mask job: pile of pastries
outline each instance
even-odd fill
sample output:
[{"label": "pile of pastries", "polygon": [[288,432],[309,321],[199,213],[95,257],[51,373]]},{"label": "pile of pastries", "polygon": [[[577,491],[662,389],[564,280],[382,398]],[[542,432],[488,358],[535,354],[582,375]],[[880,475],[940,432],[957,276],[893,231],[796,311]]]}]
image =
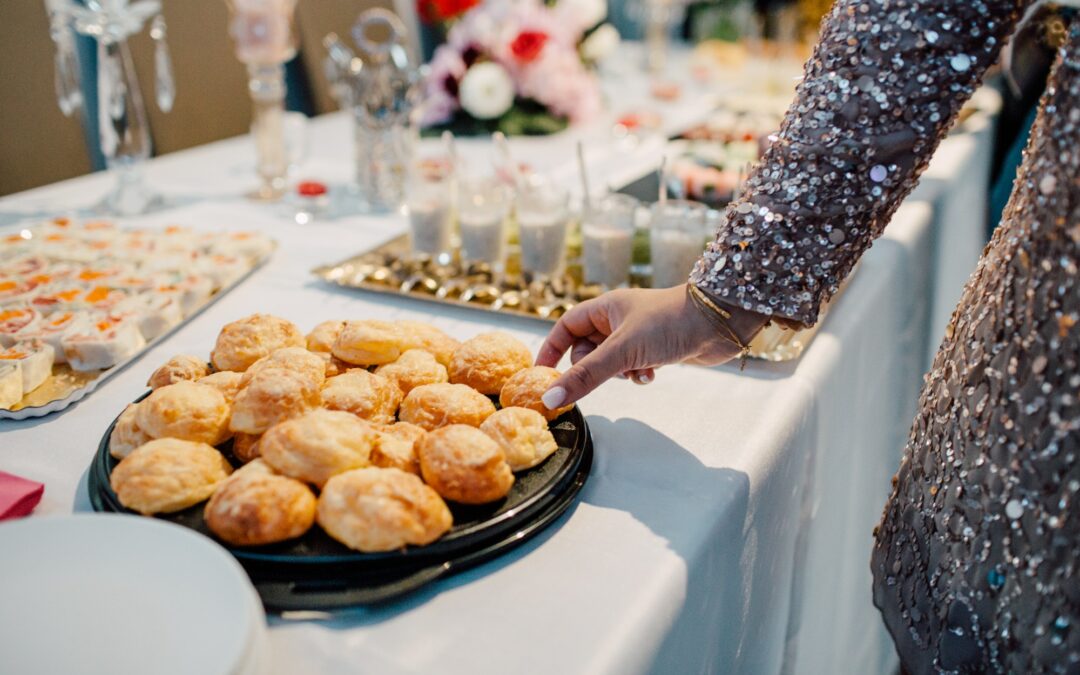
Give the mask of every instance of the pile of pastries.
[{"label": "pile of pastries", "polygon": [[[223,541],[236,546],[265,545],[300,537],[317,522],[329,535],[350,548],[368,553],[429,544],[448,532],[454,522],[446,502],[484,505],[506,497],[518,473],[537,466],[558,449],[548,424],[569,409],[548,410],[539,398],[559,374],[555,369],[533,366],[530,350],[516,338],[501,332],[483,333],[461,343],[435,327],[421,322],[367,320],[322,322],[305,336],[291,321],[257,313],[224,326],[207,363],[196,356],[175,356],[155,371],[148,382],[153,392],[121,413],[110,437],[109,453],[120,460],[111,474],[111,486],[124,507],[146,515],[180,511],[207,500],[203,515],[208,528]],[[235,470],[222,452],[231,441],[231,453],[242,466]]]},{"label": "pile of pastries", "polygon": [[121,229],[105,221],[77,222],[62,217],[0,238],[0,408],[10,408],[51,377],[54,364],[69,364],[74,371],[99,371],[120,363],[198,310],[213,294],[240,278],[270,254],[275,244],[263,235],[249,232],[201,233],[179,225],[155,230]]}]

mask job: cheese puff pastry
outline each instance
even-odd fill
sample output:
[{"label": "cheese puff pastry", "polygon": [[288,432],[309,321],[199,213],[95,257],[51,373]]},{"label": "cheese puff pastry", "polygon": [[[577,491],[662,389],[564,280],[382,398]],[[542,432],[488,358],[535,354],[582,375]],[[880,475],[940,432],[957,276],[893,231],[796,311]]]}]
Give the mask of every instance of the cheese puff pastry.
[{"label": "cheese puff pastry", "polygon": [[176,512],[194,505],[208,498],[232,470],[226,459],[214,448],[204,443],[167,438],[150,441],[134,450],[115,467],[110,478],[111,487],[125,507],[145,515]]},{"label": "cheese puff pastry", "polygon": [[261,457],[272,467],[283,474],[321,487],[332,476],[351,469],[369,466],[371,451],[378,439],[377,432],[366,423],[350,413],[320,409],[276,425],[265,433],[259,443]]},{"label": "cheese puff pastry", "polygon": [[488,417],[495,412],[495,407],[491,400],[468,386],[459,384],[440,383],[420,386],[413,389],[402,403],[399,413],[399,419],[403,422],[412,423],[428,431],[452,424],[463,424],[477,427]]},{"label": "cheese puff pastry", "polygon": [[413,348],[419,348],[432,354],[439,363],[445,367],[449,367],[454,353],[459,348],[461,343],[433,325],[417,321],[404,320],[397,322],[411,333]]},{"label": "cheese puff pastry", "polygon": [[136,407],[135,421],[139,428],[153,438],[173,438],[216,445],[225,441],[231,436],[229,428],[230,407],[221,392],[211,386],[188,381],[181,381],[155,390]]},{"label": "cheese puff pastry", "polygon": [[426,545],[436,540],[452,527],[452,517],[450,511],[438,494],[414,475],[395,469],[364,468],[350,471],[335,476],[328,481],[318,500],[317,521],[330,536],[352,549],[367,552],[391,551],[409,545]]},{"label": "cheese puff pastry", "polygon": [[150,388],[155,389],[181,381],[196,381],[208,375],[209,371],[208,366],[205,361],[194,356],[188,355],[179,355],[171,358],[151,375],[147,383]]},{"label": "cheese puff pastry", "polygon": [[333,355],[348,363],[361,366],[379,365],[393,362],[405,351],[415,345],[416,341],[412,334],[398,323],[377,320],[348,321],[335,341],[332,348]]},{"label": "cheese puff pastry", "polygon": [[402,354],[395,362],[377,367],[375,372],[394,381],[405,396],[415,387],[427,384],[444,383],[448,381],[447,369],[435,359],[431,353],[422,350],[410,349]]},{"label": "cheese puff pastry", "polygon": [[310,379],[315,386],[321,387],[325,380],[326,363],[322,357],[303,348],[291,347],[277,350],[253,363],[242,375],[241,386],[245,386],[251,379],[260,373],[270,370],[280,369],[293,371],[301,374]]},{"label": "cheese puff pastry", "polygon": [[316,352],[328,353],[332,350],[333,345],[344,326],[345,321],[324,321],[316,326],[306,337],[306,346],[309,351]]},{"label": "cheese puff pastry", "polygon": [[502,446],[511,470],[517,472],[537,466],[557,450],[558,446],[548,426],[547,420],[539,413],[533,410],[519,407],[502,408],[487,419],[479,428]]},{"label": "cheese puff pastry", "polygon": [[237,546],[258,546],[284,541],[301,536],[311,528],[315,519],[316,499],[310,488],[302,482],[279,474],[263,461],[257,459],[237,471],[220,483],[204,509],[204,519],[209,529],[221,540]]},{"label": "cheese puff pastry", "polygon": [[418,475],[420,471],[416,448],[418,441],[428,433],[416,425],[402,422],[394,424],[376,424],[372,425],[379,435],[378,442],[372,450],[370,457],[372,465],[383,468],[395,468]]},{"label": "cheese puff pastry", "polygon": [[268,370],[258,374],[238,392],[233,408],[229,426],[232,431],[251,434],[260,434],[279,422],[298,416],[319,406],[321,401],[319,387],[307,376],[296,371],[280,370]]},{"label": "cheese puff pastry", "polygon": [[259,443],[261,439],[261,435],[248,434],[244,433],[236,433],[233,438],[232,451],[233,455],[241,462],[245,464],[249,463],[258,458],[260,455]]},{"label": "cheese puff pastry", "polygon": [[241,373],[233,371],[219,371],[203,377],[196,381],[199,384],[204,384],[216,388],[225,398],[230,405],[235,401],[236,396],[240,389],[243,376]]},{"label": "cheese puff pastry", "polygon": [[454,354],[448,369],[450,381],[456,384],[465,384],[484,394],[498,394],[507,380],[518,371],[530,367],[532,363],[532,356],[528,348],[519,340],[508,334],[500,332],[492,332],[479,335],[464,342]]},{"label": "cheese puff pastry", "polygon": [[543,404],[541,397],[559,376],[560,372],[550,367],[540,366],[534,366],[518,372],[506,382],[500,394],[500,403],[502,407],[522,407],[537,411],[550,422],[572,409],[573,405],[564,406],[554,410],[550,410]]},{"label": "cheese puff pastry", "polygon": [[138,447],[153,439],[139,427],[136,420],[137,402],[128,405],[118,418],[110,436],[109,449],[110,455],[121,460]]},{"label": "cheese puff pastry", "polygon": [[490,437],[475,427],[463,425],[451,425],[429,433],[419,444],[419,456],[422,476],[425,482],[445,499],[468,504],[481,504],[498,500],[507,494],[515,480],[502,447]]},{"label": "cheese puff pastry", "polygon": [[328,379],[322,393],[323,405],[328,409],[348,412],[366,420],[377,423],[392,423],[403,397],[402,392],[393,381],[381,375],[370,373],[362,369],[352,369],[341,375]]},{"label": "cheese puff pastry", "polygon": [[229,370],[243,372],[259,359],[279,349],[290,347],[305,347],[306,343],[303,335],[295,325],[284,319],[270,315],[255,314],[226,325],[222,328],[210,359],[217,370]]}]

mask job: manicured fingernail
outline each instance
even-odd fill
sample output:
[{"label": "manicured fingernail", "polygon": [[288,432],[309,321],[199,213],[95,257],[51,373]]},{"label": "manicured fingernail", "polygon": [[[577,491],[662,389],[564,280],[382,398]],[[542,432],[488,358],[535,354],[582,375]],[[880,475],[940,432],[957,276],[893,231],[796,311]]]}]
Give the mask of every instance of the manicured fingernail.
[{"label": "manicured fingernail", "polygon": [[653,375],[646,373],[640,375],[640,380],[642,384],[646,384],[650,383],[653,379]]},{"label": "manicured fingernail", "polygon": [[551,388],[542,395],[541,399],[546,408],[553,410],[557,408],[565,401],[567,392],[564,387],[559,386]]}]

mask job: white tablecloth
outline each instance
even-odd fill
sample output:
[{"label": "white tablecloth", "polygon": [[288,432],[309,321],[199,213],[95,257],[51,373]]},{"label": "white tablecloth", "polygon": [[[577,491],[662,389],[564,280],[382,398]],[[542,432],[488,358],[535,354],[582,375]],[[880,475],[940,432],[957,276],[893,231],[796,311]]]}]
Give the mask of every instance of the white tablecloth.
[{"label": "white tablecloth", "polygon": [[[869,531],[880,512],[912,412],[928,337],[934,228],[930,206],[910,203],[867,255],[849,289],[834,306],[815,342],[797,364],[751,364],[747,369],[668,367],[647,388],[613,380],[583,402],[596,445],[595,465],[578,503],[553,527],[515,552],[378,610],[357,610],[321,620],[273,619],[270,635],[276,669],[282,673],[551,673],[820,672],[886,673],[894,662],[890,644],[869,601]],[[274,259],[244,284],[78,405],[53,417],[17,423],[0,422],[0,468],[47,484],[38,515],[89,509],[84,474],[102,431],[127,402],[139,395],[154,367],[175,353],[206,354],[221,324],[254,311],[270,311],[308,328],[325,318],[404,317],[430,320],[461,339],[497,325],[538,347],[546,330],[540,323],[332,289],[311,278],[310,268],[370,246],[404,228],[401,220],[358,216],[298,227],[272,208],[236,198],[250,183],[251,147],[236,139],[154,160],[149,179],[172,194],[211,198],[130,222],[152,224],[178,223],[203,228],[260,228],[281,242]],[[333,116],[312,124],[312,153],[304,174],[342,180],[349,175],[345,119]],[[0,200],[0,212],[47,210],[91,202],[107,187],[107,178],[93,176]],[[573,139],[556,139],[528,150],[535,164],[556,161]],[[598,162],[613,158],[596,139]],[[466,143],[471,154],[488,151]]]}]

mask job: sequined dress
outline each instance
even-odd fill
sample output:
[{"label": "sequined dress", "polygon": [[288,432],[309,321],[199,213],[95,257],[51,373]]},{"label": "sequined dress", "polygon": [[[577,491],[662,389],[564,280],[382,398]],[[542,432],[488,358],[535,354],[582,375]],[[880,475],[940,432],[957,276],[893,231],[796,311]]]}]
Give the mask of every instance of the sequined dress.
[{"label": "sequined dress", "polygon": [[[875,538],[871,559],[875,598],[904,666],[911,673],[1080,673],[1080,325],[1080,26],[1075,19],[1060,53],[1004,218],[964,291],[925,382],[916,418]],[[1023,0],[839,0],[823,24],[822,35],[777,140],[728,212],[726,220],[690,280],[719,300],[807,326],[894,213],[1030,2]]]}]

